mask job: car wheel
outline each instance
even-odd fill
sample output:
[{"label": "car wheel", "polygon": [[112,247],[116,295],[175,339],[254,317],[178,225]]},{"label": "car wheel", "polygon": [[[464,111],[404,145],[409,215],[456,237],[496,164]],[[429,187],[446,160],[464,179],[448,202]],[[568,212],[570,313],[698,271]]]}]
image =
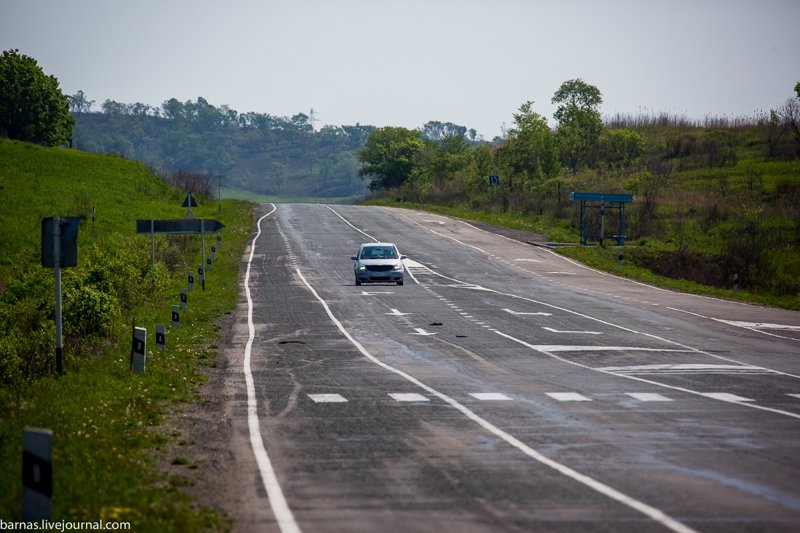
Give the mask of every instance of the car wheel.
[{"label": "car wheel", "polygon": [[361,281],[357,280],[355,282],[356,287],[357,286],[361,286]]},{"label": "car wheel", "polygon": [[397,284],[399,286],[401,286],[405,283],[402,281],[398,281]]}]

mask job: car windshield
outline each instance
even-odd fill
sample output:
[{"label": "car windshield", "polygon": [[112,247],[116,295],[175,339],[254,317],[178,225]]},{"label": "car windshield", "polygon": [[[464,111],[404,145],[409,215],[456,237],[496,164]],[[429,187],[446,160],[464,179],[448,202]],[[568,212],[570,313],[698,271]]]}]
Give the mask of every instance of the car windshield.
[{"label": "car windshield", "polygon": [[370,246],[362,248],[360,259],[397,259],[397,252],[395,248],[391,246]]}]

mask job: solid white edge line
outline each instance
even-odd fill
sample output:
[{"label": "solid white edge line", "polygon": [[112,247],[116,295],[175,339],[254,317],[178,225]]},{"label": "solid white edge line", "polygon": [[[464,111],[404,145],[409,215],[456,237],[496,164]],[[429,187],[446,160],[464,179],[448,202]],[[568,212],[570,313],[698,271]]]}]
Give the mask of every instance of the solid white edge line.
[{"label": "solid white edge line", "polygon": [[250,366],[252,346],[255,336],[255,329],[253,321],[253,304],[249,285],[251,266],[255,251],[257,241],[261,234],[261,221],[275,212],[277,208],[273,203],[272,210],[257,220],[257,232],[251,244],[250,254],[247,263],[244,286],[248,307],[248,325],[249,335],[245,350],[243,366],[247,392],[248,422],[250,442],[274,517],[282,533],[300,533],[301,531],[286,501],[263,442],[258,415],[258,405],[252,372]]},{"label": "solid white edge line", "polygon": [[382,368],[400,376],[453,407],[468,418],[522,452],[529,457],[584,485],[641,513],[673,531],[687,533],[696,531],[669,516],[661,510],[633,498],[595,479],[576,471],[569,467],[545,456],[481,417],[457,401],[429,386],[407,373],[381,361],[367,351],[362,344],[350,334],[332,312],[327,303],[310,284],[298,267],[296,271],[301,280],[323,307],[331,321],[336,325],[339,330],[364,357]]}]

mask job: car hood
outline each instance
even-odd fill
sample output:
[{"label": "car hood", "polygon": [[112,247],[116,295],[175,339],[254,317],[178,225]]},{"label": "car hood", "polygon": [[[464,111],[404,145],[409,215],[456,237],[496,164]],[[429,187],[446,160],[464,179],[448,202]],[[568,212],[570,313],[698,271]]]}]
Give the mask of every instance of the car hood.
[{"label": "car hood", "polygon": [[383,265],[395,265],[402,262],[400,259],[359,259],[357,263],[364,265],[372,265],[376,266]]}]

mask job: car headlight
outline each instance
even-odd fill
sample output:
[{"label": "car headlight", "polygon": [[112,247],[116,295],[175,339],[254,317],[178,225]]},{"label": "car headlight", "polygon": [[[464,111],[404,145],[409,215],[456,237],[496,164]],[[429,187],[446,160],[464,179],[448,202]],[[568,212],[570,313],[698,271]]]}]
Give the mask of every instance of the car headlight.
[{"label": "car headlight", "polygon": [[394,265],[393,270],[396,271],[402,271],[403,269],[403,265],[400,263],[398,263]]},{"label": "car headlight", "polygon": [[359,265],[357,269],[361,272],[366,271],[366,266],[364,265]]}]

